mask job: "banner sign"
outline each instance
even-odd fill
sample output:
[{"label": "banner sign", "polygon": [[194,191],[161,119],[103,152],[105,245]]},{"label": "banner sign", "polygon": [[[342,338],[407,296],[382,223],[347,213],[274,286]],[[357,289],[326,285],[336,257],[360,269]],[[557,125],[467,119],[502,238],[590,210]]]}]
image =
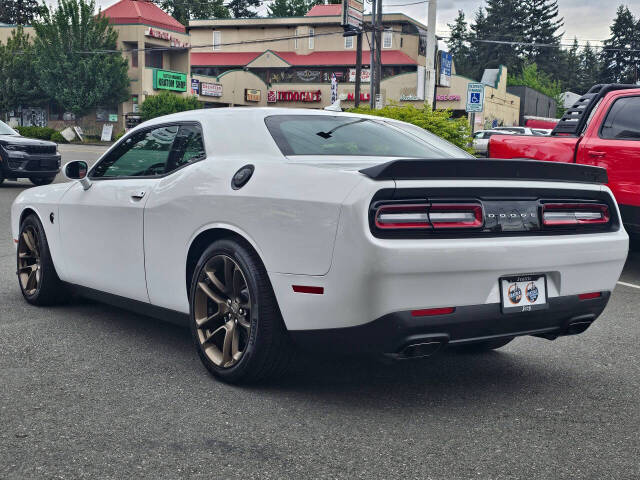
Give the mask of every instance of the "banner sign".
[{"label": "banner sign", "polygon": [[362,0],[342,0],[342,26],[348,29],[357,30],[361,30],[363,22],[364,12],[364,5]]},{"label": "banner sign", "polygon": [[439,85],[442,86],[448,87],[451,85],[452,65],[452,54],[445,52],[440,52],[440,74]]},{"label": "banner sign", "polygon": [[210,83],[206,82],[201,82],[200,87],[200,95],[205,96],[217,97],[221,97],[223,93],[223,88],[221,84]]},{"label": "banner sign", "polygon": [[157,90],[169,90],[173,91],[186,92],[187,88],[187,75],[184,73],[167,71],[155,69],[153,71],[153,88]]},{"label": "banner sign", "polygon": [[192,79],[191,82],[191,88],[192,94],[196,95],[199,94],[200,88],[199,89],[200,81],[197,79]]}]

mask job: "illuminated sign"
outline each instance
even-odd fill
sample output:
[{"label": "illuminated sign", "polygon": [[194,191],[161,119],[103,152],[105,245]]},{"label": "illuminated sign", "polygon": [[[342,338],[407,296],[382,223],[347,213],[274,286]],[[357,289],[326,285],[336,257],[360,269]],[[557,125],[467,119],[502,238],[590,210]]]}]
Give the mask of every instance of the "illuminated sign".
[{"label": "illuminated sign", "polygon": [[191,45],[189,42],[185,42],[174,36],[165,31],[160,30],[150,27],[145,30],[145,36],[163,40],[169,41],[171,47],[182,48],[187,48]]},{"label": "illuminated sign", "polygon": [[260,102],[261,100],[261,91],[256,89],[245,89],[245,101],[250,102]]},{"label": "illuminated sign", "polygon": [[[221,84],[210,83],[206,82],[200,82],[200,95],[205,96],[217,97],[221,97],[223,93],[223,88]],[[259,98],[259,92],[258,95]]]},{"label": "illuminated sign", "polygon": [[461,100],[461,96],[459,95],[437,95],[436,98],[437,101],[459,101]]},{"label": "illuminated sign", "polygon": [[321,90],[313,91],[272,91],[274,90],[268,92],[267,97],[267,103],[284,102],[321,102]]}]

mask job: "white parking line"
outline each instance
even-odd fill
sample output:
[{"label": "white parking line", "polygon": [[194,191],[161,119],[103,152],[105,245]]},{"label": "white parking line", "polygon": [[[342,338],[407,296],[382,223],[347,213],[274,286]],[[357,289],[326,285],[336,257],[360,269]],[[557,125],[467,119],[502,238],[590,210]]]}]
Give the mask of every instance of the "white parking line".
[{"label": "white parking line", "polygon": [[617,284],[633,288],[638,289],[640,289],[640,285],[637,285],[620,281],[618,281]]}]

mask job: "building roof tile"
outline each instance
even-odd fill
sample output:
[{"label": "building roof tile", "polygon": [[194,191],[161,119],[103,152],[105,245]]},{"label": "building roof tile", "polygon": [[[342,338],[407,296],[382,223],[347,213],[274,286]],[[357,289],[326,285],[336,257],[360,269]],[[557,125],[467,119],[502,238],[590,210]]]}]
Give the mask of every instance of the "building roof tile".
[{"label": "building roof tile", "polygon": [[110,23],[115,24],[144,24],[177,32],[183,33],[187,32],[185,26],[169,15],[156,5],[148,1],[122,0],[102,11],[102,14],[109,18]]},{"label": "building roof tile", "polygon": [[342,4],[330,4],[328,5],[317,5],[313,6],[305,16],[338,16],[342,14]]}]

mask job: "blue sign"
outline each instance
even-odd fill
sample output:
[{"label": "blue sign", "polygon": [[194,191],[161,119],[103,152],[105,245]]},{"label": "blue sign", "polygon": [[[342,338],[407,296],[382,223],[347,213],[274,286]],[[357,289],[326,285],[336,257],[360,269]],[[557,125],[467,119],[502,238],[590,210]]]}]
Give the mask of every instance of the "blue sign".
[{"label": "blue sign", "polygon": [[484,84],[480,83],[468,83],[466,111],[469,112],[482,112],[484,105]]},{"label": "blue sign", "polygon": [[452,55],[447,52],[440,52],[440,78],[439,85],[442,86],[448,87],[451,85],[452,65]]},{"label": "blue sign", "polygon": [[198,79],[192,79],[191,82],[191,89],[193,94],[199,94],[199,87],[200,83]]}]

